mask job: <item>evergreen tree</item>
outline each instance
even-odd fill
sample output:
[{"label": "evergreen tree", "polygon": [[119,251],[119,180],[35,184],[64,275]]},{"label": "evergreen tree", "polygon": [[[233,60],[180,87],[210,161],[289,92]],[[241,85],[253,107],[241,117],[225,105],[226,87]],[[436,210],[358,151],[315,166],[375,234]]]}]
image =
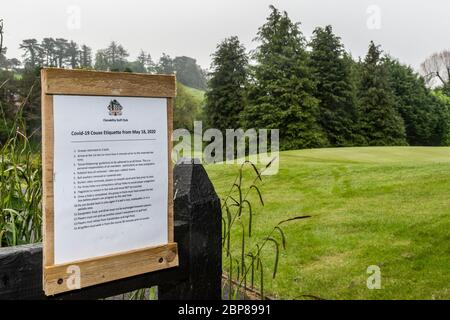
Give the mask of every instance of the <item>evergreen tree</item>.
[{"label": "evergreen tree", "polygon": [[132,70],[135,72],[146,73],[151,73],[155,72],[155,65],[152,59],[150,54],[145,52],[146,51],[141,50],[139,55],[138,55],[137,59],[133,64]]},{"label": "evergreen tree", "polygon": [[60,68],[64,67],[66,60],[69,60],[68,55],[69,45],[68,40],[61,38],[56,38],[54,41],[54,65]]},{"label": "evergreen tree", "polygon": [[442,87],[442,92],[449,97],[450,97],[450,83],[447,84]]},{"label": "evergreen tree", "polygon": [[403,65],[397,60],[387,57],[384,62],[389,70],[390,84],[395,96],[397,110],[404,120],[406,132],[407,142],[411,145],[442,145],[446,139],[447,115],[444,109],[426,86],[424,80],[410,67]]},{"label": "evergreen tree", "polygon": [[40,46],[42,50],[41,52],[42,56],[41,58],[43,61],[43,66],[48,67],[53,67],[57,66],[56,51],[56,43],[54,39],[50,37],[46,37],[48,38],[43,38],[43,39]]},{"label": "evergreen tree", "polygon": [[81,68],[92,68],[92,49],[86,45],[82,45],[81,48],[79,55],[80,53],[80,60],[79,58]]},{"label": "evergreen tree", "polygon": [[66,49],[66,54],[68,65],[73,69],[78,68],[80,64],[80,52],[78,44],[73,41],[71,41],[67,44]]},{"label": "evergreen tree", "polygon": [[108,67],[108,69],[106,70],[113,71],[121,71],[125,70],[126,67],[128,62],[127,63],[127,58],[129,55],[122,45],[119,44],[114,41],[112,41],[108,47],[104,50],[104,54],[105,54]]},{"label": "evergreen tree", "polygon": [[114,41],[113,40],[107,48],[98,50],[96,54],[94,67],[96,70],[111,71],[125,71],[129,63],[127,60],[127,58],[129,55],[122,45],[119,44]]},{"label": "evergreen tree", "polygon": [[212,56],[211,73],[210,75],[209,88],[206,94],[206,98],[205,113],[208,126],[223,131],[227,129],[234,129],[240,127],[240,113],[243,111],[245,103],[245,87],[247,79],[247,70],[248,58],[244,47],[235,35],[222,41],[217,47],[215,52]]},{"label": "evergreen tree", "polygon": [[105,49],[101,49],[96,51],[94,69],[97,70],[104,71],[108,71],[110,66],[110,63],[109,63],[107,54]]},{"label": "evergreen tree", "polygon": [[446,133],[442,145],[450,146],[450,95],[448,95],[441,89],[436,89],[431,91],[431,95],[437,100],[439,104],[441,109],[442,109],[446,116],[445,118],[447,121],[445,128]]},{"label": "evergreen tree", "polygon": [[327,135],[328,143],[333,146],[348,146],[356,144],[360,141],[357,136],[358,129],[357,127],[358,121],[357,116],[354,87],[352,83],[351,70],[351,65],[352,61],[346,57],[340,38],[333,34],[331,25],[324,28],[318,28],[313,32],[313,36],[310,46],[312,49],[310,59],[310,65],[312,70],[312,74],[317,86],[315,97],[320,100],[319,106],[320,110],[319,118],[319,123]]},{"label": "evergreen tree", "polygon": [[362,115],[362,124],[361,129],[369,145],[375,145],[379,146],[390,145],[406,145],[404,122],[396,110],[395,99],[389,84],[389,75],[386,67],[381,58],[382,50],[371,41],[367,55],[361,66],[361,76],[358,97]]},{"label": "evergreen tree", "polygon": [[308,65],[308,57],[305,48],[305,41],[298,25],[290,20],[286,12],[281,12],[274,7],[270,6],[271,12],[264,25],[260,27],[256,38],[260,43],[255,52],[254,57],[257,64],[253,69],[252,74],[253,78],[249,87],[249,103],[246,107],[243,114],[245,127],[249,127],[273,129],[280,129],[280,149],[293,149],[319,147],[326,144],[326,139],[316,119],[319,112],[317,99],[313,97],[315,88]]},{"label": "evergreen tree", "polygon": [[34,69],[35,67],[39,65],[39,55],[40,47],[38,41],[35,39],[27,39],[22,41],[20,45],[20,49],[24,50],[24,55],[23,53],[25,67],[30,69]]}]

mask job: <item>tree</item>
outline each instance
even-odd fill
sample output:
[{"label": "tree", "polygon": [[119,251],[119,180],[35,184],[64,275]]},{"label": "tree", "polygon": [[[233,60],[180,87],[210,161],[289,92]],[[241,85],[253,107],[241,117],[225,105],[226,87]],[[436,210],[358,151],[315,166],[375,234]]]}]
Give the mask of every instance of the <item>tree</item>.
[{"label": "tree", "polygon": [[156,68],[157,73],[164,74],[173,74],[175,70],[174,71],[173,61],[170,56],[164,53],[163,53],[159,60],[157,65]]},{"label": "tree", "polygon": [[94,66],[95,70],[106,71],[108,71],[110,66],[110,63],[109,63],[107,54],[105,49],[99,49],[101,50],[97,50],[95,58],[95,64]]},{"label": "tree", "polygon": [[147,72],[151,73],[155,73],[156,69],[156,65],[151,56],[150,53],[145,53],[147,52],[142,51],[140,57],[138,57],[138,61],[139,59],[146,69]]},{"label": "tree", "polygon": [[129,55],[127,51],[124,49],[122,45],[116,43],[116,42],[112,41],[108,47],[104,52],[105,52],[109,67],[108,69],[112,71],[123,71],[126,67],[127,63],[127,59],[126,59]]},{"label": "tree", "polygon": [[440,106],[444,111],[446,115],[446,121],[447,119],[446,128],[446,135],[445,139],[442,144],[443,145],[449,146],[450,144],[450,95],[446,94],[441,90],[443,89],[439,89],[437,90],[433,90],[431,91],[431,95],[437,100]]},{"label": "tree", "polygon": [[419,76],[411,67],[402,64],[397,60],[387,56],[384,62],[389,72],[390,85],[395,96],[397,110],[402,117],[405,125],[407,141],[409,145],[440,145],[445,144],[448,118],[447,120],[447,114],[437,98],[431,94],[431,90],[426,87],[424,79]]},{"label": "tree", "polygon": [[109,68],[109,63],[107,57],[107,55],[104,49],[101,49],[96,52],[95,60],[95,64],[94,67],[96,70],[107,71]]},{"label": "tree", "polygon": [[66,55],[68,60],[69,66],[73,69],[77,68],[80,64],[80,52],[78,44],[73,41],[70,41],[67,45],[66,51]]},{"label": "tree", "polygon": [[205,114],[207,123],[209,127],[216,128],[224,132],[227,129],[232,129],[240,127],[240,113],[244,110],[245,102],[245,89],[247,81],[248,71],[248,59],[245,48],[240,42],[238,38],[235,36],[223,40],[217,47],[215,52],[212,56],[211,72],[208,90],[206,94]]},{"label": "tree", "polygon": [[92,49],[86,45],[83,44],[79,53],[80,57],[79,56],[80,66],[82,68],[88,68],[86,69],[92,68]]},{"label": "tree", "polygon": [[405,132],[405,127],[402,119],[396,109],[394,96],[389,85],[389,75],[385,64],[383,64],[381,57],[382,52],[379,46],[376,46],[371,40],[368,52],[361,66],[361,76],[358,95],[360,107],[363,115],[362,122],[362,129],[367,141],[369,145],[375,145],[379,146],[390,145],[406,145]]},{"label": "tree", "polygon": [[16,70],[16,72],[21,65],[21,61],[16,58],[12,58],[7,60],[8,68],[6,69],[11,70],[15,70]]},{"label": "tree", "polygon": [[145,52],[144,50],[141,50],[136,60],[130,64],[130,66],[133,72],[146,73],[154,73],[155,71],[155,65],[152,59],[150,54]]},{"label": "tree", "polygon": [[342,44],[340,38],[333,34],[331,25],[324,28],[316,28],[313,33],[313,37],[310,44],[311,50],[310,63],[312,74],[317,86],[315,97],[320,100],[319,104],[320,112],[318,119],[321,126],[325,132],[330,145],[335,146],[349,146],[361,143],[361,139],[358,135],[358,121],[355,97],[355,92],[351,75],[351,59],[347,58]]},{"label": "tree", "polygon": [[112,60],[112,70],[118,70],[120,71],[125,70],[126,67],[128,62],[126,58],[130,55],[129,54],[122,45],[118,45],[117,50],[117,56],[115,61]]},{"label": "tree", "polygon": [[[4,28],[3,19],[0,19],[0,69],[9,70],[14,70],[18,68],[21,64],[19,60],[15,58],[9,59],[6,56],[7,48],[3,46],[4,40]],[[0,82],[0,83],[4,83],[4,81]]]},{"label": "tree", "polygon": [[[68,54],[69,46],[68,40],[61,38],[56,38],[54,41],[54,45],[55,65],[60,68],[64,67],[65,63],[68,58]],[[50,39],[52,38],[48,38],[46,39]]]},{"label": "tree", "polygon": [[445,50],[438,53],[433,54],[422,63],[421,67],[423,76],[429,84],[433,84],[437,80],[438,84],[444,86],[448,86],[450,82],[450,50]]},{"label": "tree", "polygon": [[47,67],[48,66],[52,67],[57,66],[56,51],[56,43],[54,39],[52,38],[46,37],[48,38],[43,38],[42,43],[41,41],[42,55],[43,65]]},{"label": "tree", "polygon": [[31,69],[34,69],[39,64],[40,47],[37,40],[35,39],[25,39],[27,40],[23,40],[19,47],[20,49],[24,50],[24,55],[23,53],[25,67],[27,67]]},{"label": "tree", "polygon": [[282,13],[270,5],[271,12],[266,22],[259,30],[256,38],[260,43],[255,52],[254,57],[257,64],[252,68],[252,80],[249,86],[248,103],[243,112],[244,124],[247,128],[253,127],[271,129],[280,129],[280,149],[312,148],[326,145],[326,140],[324,134],[316,120],[319,112],[318,101],[313,95],[315,88],[314,83],[311,79],[311,72],[308,66],[308,57],[305,48],[305,41],[298,25],[290,20],[286,12]]},{"label": "tree", "polygon": [[113,41],[107,48],[98,50],[96,54],[94,67],[96,70],[111,71],[125,71],[129,63],[127,60],[127,58],[129,55],[122,45],[118,44]]},{"label": "tree", "polygon": [[0,48],[0,69],[4,69],[7,70],[9,66],[8,64],[8,60],[6,56],[7,48]]},{"label": "tree", "polygon": [[3,45],[3,40],[4,28],[3,19],[0,19],[0,56],[4,54]]},{"label": "tree", "polygon": [[24,102],[23,115],[26,125],[23,129],[28,131],[23,133],[27,136],[31,135],[39,141],[40,128],[41,124],[41,101],[40,78],[40,66],[33,69],[25,69],[21,75],[21,79],[17,82],[16,93],[19,97],[19,101]]},{"label": "tree", "polygon": [[177,80],[187,86],[198,89],[202,90],[206,90],[206,80],[202,71],[201,67],[197,64],[195,59],[188,57],[184,56],[175,57],[173,61],[173,67],[175,71],[177,76]]},{"label": "tree", "polygon": [[450,97],[450,83],[446,84],[446,85],[442,87],[442,92],[449,97]]}]

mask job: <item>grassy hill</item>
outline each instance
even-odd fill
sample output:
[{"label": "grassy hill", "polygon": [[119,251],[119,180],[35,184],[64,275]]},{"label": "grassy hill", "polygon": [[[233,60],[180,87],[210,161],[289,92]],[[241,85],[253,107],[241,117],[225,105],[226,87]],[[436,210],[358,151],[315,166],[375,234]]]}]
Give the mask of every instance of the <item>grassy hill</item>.
[{"label": "grassy hill", "polygon": [[[266,206],[257,208],[254,218],[254,241],[267,235],[278,221],[301,214],[310,214],[312,218],[291,223],[286,226],[287,248],[282,254],[277,278],[273,281],[267,276],[265,291],[280,298],[301,299],[303,295],[313,295],[328,299],[450,299],[450,148],[412,147],[375,147],[365,148],[320,149],[282,152],[279,175],[266,177],[261,188]],[[207,165],[206,169],[220,195],[224,195],[230,188],[237,173],[237,167],[232,165]],[[369,290],[366,285],[367,277],[366,269],[371,265],[377,265],[381,268],[382,290]],[[273,256],[266,263],[269,276]],[[238,250],[240,245],[235,234],[234,249]],[[250,177],[250,168],[245,176]],[[258,203],[254,197],[252,203]]]},{"label": "grassy hill", "polygon": [[[203,101],[205,95],[205,91],[201,90],[186,86],[184,86],[189,93],[197,100],[201,102]],[[177,84],[180,85],[180,84],[181,83]]]}]

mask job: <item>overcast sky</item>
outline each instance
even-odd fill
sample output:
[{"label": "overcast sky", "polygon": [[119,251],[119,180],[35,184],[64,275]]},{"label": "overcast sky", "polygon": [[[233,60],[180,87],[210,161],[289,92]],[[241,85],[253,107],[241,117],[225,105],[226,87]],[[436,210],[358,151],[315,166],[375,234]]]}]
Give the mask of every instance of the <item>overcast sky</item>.
[{"label": "overcast sky", "polygon": [[310,37],[314,27],[332,24],[335,31],[341,37],[347,49],[356,57],[364,55],[370,40],[380,43],[385,51],[417,69],[422,61],[431,53],[450,47],[450,1],[446,0],[258,0],[60,0],[0,0],[0,19],[4,18],[5,30],[5,44],[8,48],[8,57],[20,56],[19,43],[26,38],[61,37],[91,46],[94,50],[105,47],[113,40],[118,41],[129,51],[132,59],[143,49],[150,52],[156,61],[163,51],[172,56],[186,55],[196,58],[201,67],[209,67],[211,54],[219,41],[228,36],[237,35],[249,50],[255,47],[254,38],[259,26],[263,24],[269,12],[268,5],[273,4],[280,9],[288,12],[292,20],[302,23],[301,27],[305,37]]}]

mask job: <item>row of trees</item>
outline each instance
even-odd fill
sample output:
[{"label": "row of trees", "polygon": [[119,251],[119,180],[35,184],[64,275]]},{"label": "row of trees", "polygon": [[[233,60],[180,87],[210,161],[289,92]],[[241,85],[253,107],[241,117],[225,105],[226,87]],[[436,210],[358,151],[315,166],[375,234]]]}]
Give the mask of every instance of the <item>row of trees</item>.
[{"label": "row of trees", "polygon": [[[73,42],[62,39],[45,38],[41,43],[34,39],[24,40],[20,46],[24,51],[24,59],[23,63],[16,59],[6,59],[6,49],[3,45],[3,24],[0,18],[0,144],[4,141],[12,129],[13,120],[20,109],[26,125],[21,130],[26,130],[26,134],[33,136],[38,140],[40,131],[40,69],[44,66],[70,68],[82,68],[113,71],[128,71],[152,73],[176,73],[179,81],[196,84],[201,87],[205,85],[204,74],[194,59],[187,57],[177,57],[173,59],[164,54],[157,64],[153,63],[150,55],[142,51],[136,61],[131,62],[127,61],[128,53],[120,44],[113,42],[106,48],[98,51],[93,62],[91,48],[84,45],[80,46]],[[192,90],[179,83],[177,87],[177,97],[175,101],[174,128],[185,128],[192,129],[193,122],[201,111],[201,97],[192,93]],[[19,107],[24,104],[24,109]],[[203,78],[198,79],[199,75]]]},{"label": "row of trees", "polygon": [[[25,69],[33,69],[42,67],[77,68],[92,69],[106,71],[119,71],[149,73],[172,74],[176,73],[179,81],[187,86],[202,89],[206,89],[206,82],[205,71],[197,64],[195,59],[184,56],[179,56],[172,59],[169,55],[163,53],[157,62],[154,62],[150,54],[142,50],[139,54],[136,60],[130,61],[128,51],[120,44],[114,41],[110,43],[108,47],[97,51],[94,60],[92,49],[86,45],[80,45],[73,41],[61,38],[49,38],[43,38],[40,42],[35,39],[27,39],[22,41],[19,48],[23,50],[23,65]],[[6,60],[0,67],[7,70],[16,69],[20,66],[20,61],[15,59],[16,64],[12,66],[11,61]]]},{"label": "row of trees", "polygon": [[281,12],[271,5],[271,12],[265,24],[259,28],[256,39],[260,44],[250,57],[237,37],[228,38],[219,44],[213,56],[211,77],[207,94],[205,110],[209,126],[223,130],[235,127],[280,129],[280,144],[282,149],[292,149],[333,146],[380,145],[448,145],[449,104],[427,87],[424,78],[415,73],[413,69],[382,53],[380,47],[371,42],[366,57],[355,61],[345,50],[340,38],[334,34],[331,26],[316,29],[309,43],[304,38],[298,24],[291,21],[286,12]]},{"label": "row of trees", "polygon": [[43,38],[41,42],[35,39],[27,39],[22,41],[20,47],[24,52],[24,67],[30,69],[35,69],[36,67],[83,68],[92,68],[92,49],[85,45],[79,46],[76,42],[61,38],[56,38],[46,37],[48,38]]}]

